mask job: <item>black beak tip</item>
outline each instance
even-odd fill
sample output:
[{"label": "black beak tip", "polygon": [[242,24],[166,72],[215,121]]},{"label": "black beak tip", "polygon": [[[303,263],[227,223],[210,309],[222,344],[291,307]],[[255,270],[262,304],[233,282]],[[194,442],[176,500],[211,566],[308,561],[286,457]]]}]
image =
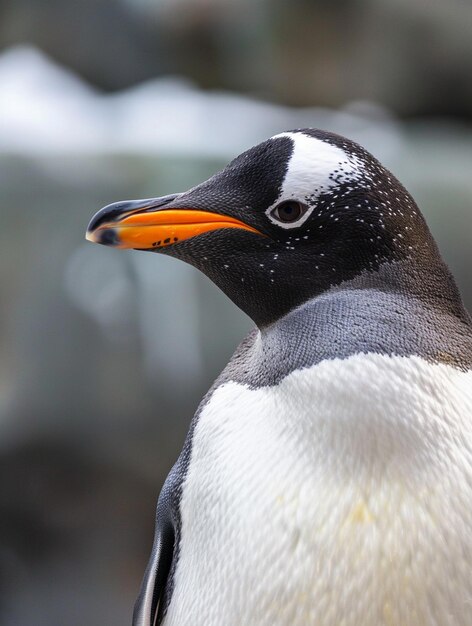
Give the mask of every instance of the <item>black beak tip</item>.
[{"label": "black beak tip", "polygon": [[88,233],[91,233],[97,229],[101,225],[105,222],[113,221],[118,217],[126,210],[128,203],[122,202],[118,202],[106,206],[102,208],[93,216],[88,225],[87,230]]},{"label": "black beak tip", "polygon": [[[125,215],[131,212],[138,211],[143,211],[147,209],[156,209],[162,206],[168,205],[170,203],[182,194],[173,194],[158,198],[154,198],[116,202],[108,205],[102,208],[93,216],[88,225],[87,230],[87,234],[92,234],[96,229],[105,224],[117,221]],[[110,243],[106,245],[114,245]]]}]

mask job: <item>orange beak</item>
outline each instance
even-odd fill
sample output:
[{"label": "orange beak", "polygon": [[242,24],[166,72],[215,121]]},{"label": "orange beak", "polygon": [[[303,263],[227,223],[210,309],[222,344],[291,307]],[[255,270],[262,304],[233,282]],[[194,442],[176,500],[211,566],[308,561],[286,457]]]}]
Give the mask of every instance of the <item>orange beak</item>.
[{"label": "orange beak", "polygon": [[[221,229],[241,229],[261,235],[256,229],[235,218],[205,211],[188,209],[158,209],[146,208],[146,205],[126,211],[127,204],[120,203],[103,208],[91,221],[87,230],[86,239],[93,242],[125,249],[157,249],[178,243],[204,233]],[[136,207],[136,203],[132,202],[128,205]],[[118,211],[123,205],[123,212]]]}]

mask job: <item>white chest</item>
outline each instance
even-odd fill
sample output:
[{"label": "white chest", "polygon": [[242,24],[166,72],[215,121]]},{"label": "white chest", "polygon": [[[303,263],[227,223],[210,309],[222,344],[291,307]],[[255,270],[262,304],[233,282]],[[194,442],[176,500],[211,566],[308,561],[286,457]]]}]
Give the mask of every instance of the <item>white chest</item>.
[{"label": "white chest", "polygon": [[472,376],[444,365],[432,366],[417,358],[358,355],[342,361],[331,361],[291,374],[277,386],[252,390],[233,382],[217,389],[201,415],[195,431],[190,465],[181,497],[182,539],[173,595],[164,626],[471,626],[472,616]]}]

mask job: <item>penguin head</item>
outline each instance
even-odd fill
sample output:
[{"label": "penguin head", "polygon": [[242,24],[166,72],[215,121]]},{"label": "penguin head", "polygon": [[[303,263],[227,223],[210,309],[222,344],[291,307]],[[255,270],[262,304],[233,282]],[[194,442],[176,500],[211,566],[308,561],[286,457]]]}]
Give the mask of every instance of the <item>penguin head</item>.
[{"label": "penguin head", "polygon": [[431,256],[428,251],[434,244],[420,212],[408,192],[377,160],[358,144],[332,133],[311,129],[303,129],[279,134],[241,154],[225,168],[201,184],[183,193],[151,199],[120,202],[104,207],[92,219],[87,230],[87,239],[109,246],[153,251],[176,257],[193,265],[203,272],[261,327],[272,323],[306,301],[364,272],[375,273],[383,264],[408,258]]}]

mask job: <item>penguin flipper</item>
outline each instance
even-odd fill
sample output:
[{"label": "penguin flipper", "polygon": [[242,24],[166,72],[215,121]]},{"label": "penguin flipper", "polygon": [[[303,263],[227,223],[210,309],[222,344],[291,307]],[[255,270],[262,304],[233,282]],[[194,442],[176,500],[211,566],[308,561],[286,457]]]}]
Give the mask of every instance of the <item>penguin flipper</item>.
[{"label": "penguin flipper", "polygon": [[171,505],[172,500],[171,495],[172,471],[165,483],[159,496],[156,513],[155,533],[151,555],[142,582],[140,592],[135,604],[133,615],[133,626],[154,626],[156,622],[156,615],[159,610],[159,604],[163,598],[169,573],[171,567],[174,548],[175,535]]}]

